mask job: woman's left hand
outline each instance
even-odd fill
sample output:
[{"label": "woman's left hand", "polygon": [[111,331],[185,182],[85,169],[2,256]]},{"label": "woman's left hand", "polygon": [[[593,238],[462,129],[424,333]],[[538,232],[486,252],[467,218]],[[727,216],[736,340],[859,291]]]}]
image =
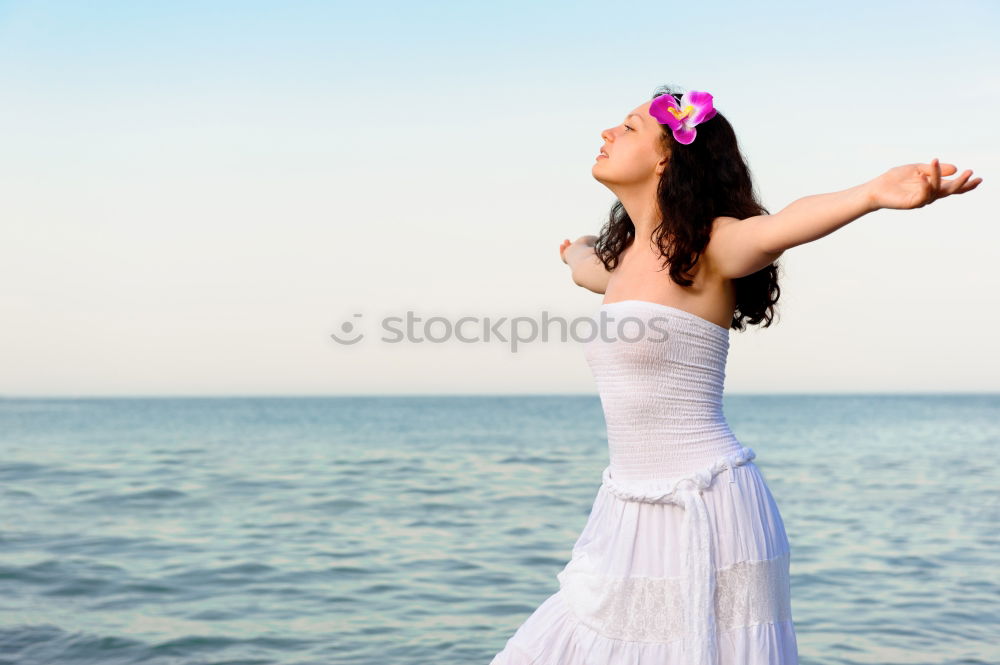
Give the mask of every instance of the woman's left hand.
[{"label": "woman's left hand", "polygon": [[930,164],[919,163],[900,166],[893,168],[870,182],[870,195],[873,203],[877,208],[900,209],[910,209],[922,207],[938,199],[954,194],[960,194],[972,190],[982,182],[982,177],[969,181],[972,170],[967,170],[953,180],[943,180],[941,175],[952,175],[958,170],[954,164],[940,164],[936,157]]}]

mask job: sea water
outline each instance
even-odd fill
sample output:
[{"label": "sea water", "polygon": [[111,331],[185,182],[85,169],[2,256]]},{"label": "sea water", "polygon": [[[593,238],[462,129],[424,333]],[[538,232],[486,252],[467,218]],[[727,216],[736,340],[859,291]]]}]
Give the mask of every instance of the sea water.
[{"label": "sea water", "polygon": [[[305,663],[332,665],[486,664],[527,616],[558,587],[557,578],[586,519],[608,457],[604,423],[597,395],[305,398],[77,399],[0,399],[0,664]],[[752,449],[784,519],[791,547],[792,606],[802,664],[997,664],[1000,658],[1000,395],[726,395],[725,414],[738,438]]]}]

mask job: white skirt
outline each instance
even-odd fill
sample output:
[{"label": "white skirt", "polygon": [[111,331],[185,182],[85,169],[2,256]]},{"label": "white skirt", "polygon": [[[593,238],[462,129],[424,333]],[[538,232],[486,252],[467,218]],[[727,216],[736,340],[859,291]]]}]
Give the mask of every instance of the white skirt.
[{"label": "white skirt", "polygon": [[703,469],[674,479],[649,481],[617,480],[607,466],[588,520],[564,569],[557,576],[560,586],[520,626],[489,665],[798,665],[797,646],[790,604],[789,545],[780,513],[749,448],[706,464]]}]

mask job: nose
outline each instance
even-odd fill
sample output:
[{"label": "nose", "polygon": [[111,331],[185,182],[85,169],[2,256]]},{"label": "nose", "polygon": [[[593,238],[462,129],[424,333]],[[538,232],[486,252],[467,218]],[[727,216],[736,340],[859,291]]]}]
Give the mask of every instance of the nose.
[{"label": "nose", "polygon": [[604,141],[610,142],[612,138],[612,134],[610,129],[606,129],[601,132],[601,137]]}]

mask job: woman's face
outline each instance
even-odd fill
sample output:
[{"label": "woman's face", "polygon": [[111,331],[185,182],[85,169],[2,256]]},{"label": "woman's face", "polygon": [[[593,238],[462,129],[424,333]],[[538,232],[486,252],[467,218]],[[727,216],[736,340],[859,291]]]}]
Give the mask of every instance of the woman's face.
[{"label": "woman's face", "polygon": [[629,112],[621,124],[603,131],[600,135],[604,141],[602,150],[607,156],[599,155],[592,169],[593,176],[605,185],[629,185],[650,182],[658,182],[660,176],[667,163],[662,144],[662,129],[658,121],[649,114],[650,100]]}]

